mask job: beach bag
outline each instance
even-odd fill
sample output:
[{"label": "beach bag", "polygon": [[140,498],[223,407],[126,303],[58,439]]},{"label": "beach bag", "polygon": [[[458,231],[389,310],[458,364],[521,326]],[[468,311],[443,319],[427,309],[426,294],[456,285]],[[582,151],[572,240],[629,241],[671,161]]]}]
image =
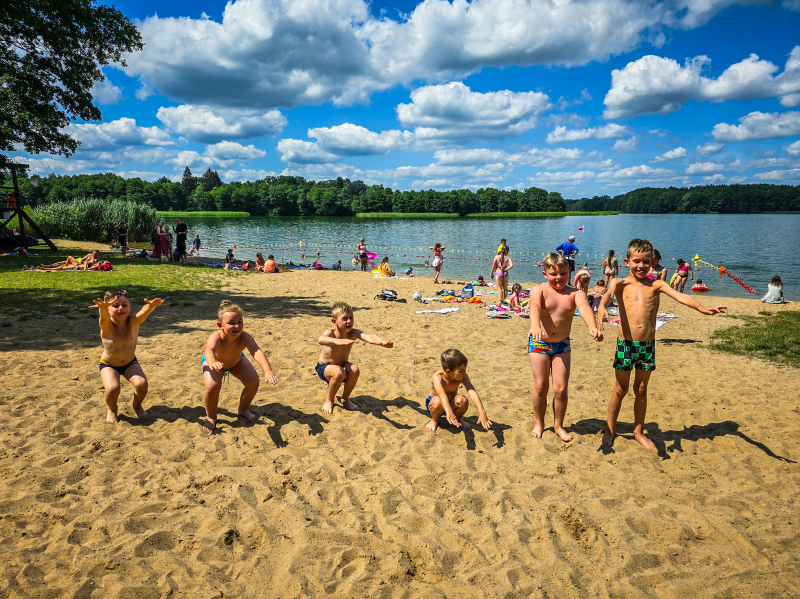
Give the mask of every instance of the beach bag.
[{"label": "beach bag", "polygon": [[468,285],[464,286],[461,292],[461,298],[464,299],[470,299],[474,297],[474,289],[472,285],[468,284]]},{"label": "beach bag", "polygon": [[382,300],[387,301],[394,301],[398,300],[396,291],[390,290],[384,290],[377,294],[374,299]]},{"label": "beach bag", "polygon": [[105,271],[109,271],[113,270],[112,265],[107,262],[98,266],[98,270]]}]

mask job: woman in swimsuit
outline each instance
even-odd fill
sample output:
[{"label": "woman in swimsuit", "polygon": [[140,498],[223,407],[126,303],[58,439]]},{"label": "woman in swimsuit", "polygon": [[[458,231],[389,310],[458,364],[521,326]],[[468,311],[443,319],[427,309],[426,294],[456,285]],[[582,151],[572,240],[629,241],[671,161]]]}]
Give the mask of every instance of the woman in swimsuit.
[{"label": "woman in swimsuit", "polygon": [[435,273],[433,283],[438,285],[438,279],[441,268],[443,261],[442,253],[446,248],[439,243],[437,243],[433,246],[428,248],[434,253],[434,259],[432,264]]},{"label": "woman in swimsuit", "polygon": [[368,268],[368,254],[364,238],[361,238],[360,242],[357,248],[358,255],[362,272],[367,272]]},{"label": "woman in swimsuit", "polygon": [[497,285],[500,303],[506,300],[508,293],[507,287],[508,283],[508,272],[513,266],[513,262],[508,256],[509,250],[508,246],[502,246],[494,258],[492,263],[490,276],[494,277]]},{"label": "woman in swimsuit", "polygon": [[682,259],[677,259],[678,269],[672,283],[672,287],[682,293],[684,292],[684,288],[687,280],[693,280],[693,269]]},{"label": "woman in swimsuit", "polygon": [[608,258],[604,260],[603,267],[603,273],[605,277],[606,288],[609,287],[611,279],[618,276],[619,272],[619,264],[615,256],[615,252],[613,249],[609,251]]}]

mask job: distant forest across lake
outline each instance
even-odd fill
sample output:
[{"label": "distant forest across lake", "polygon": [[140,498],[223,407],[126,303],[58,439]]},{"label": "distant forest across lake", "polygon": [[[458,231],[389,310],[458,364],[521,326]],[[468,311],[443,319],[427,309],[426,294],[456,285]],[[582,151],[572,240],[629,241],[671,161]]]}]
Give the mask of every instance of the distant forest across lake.
[{"label": "distant forest across lake", "polygon": [[614,211],[632,213],[751,213],[800,211],[800,186],[760,184],[712,185],[689,187],[641,188],[619,195],[565,200],[560,193],[534,187],[521,190],[501,190],[489,187],[479,189],[403,191],[343,178],[314,182],[298,176],[270,176],[256,181],[224,183],[217,172],[210,169],[196,177],[187,167],[180,182],[174,182],[165,177],[153,182],[135,178],[126,179],[114,174],[51,175],[39,179],[36,187],[29,178],[20,178],[20,191],[26,204],[34,206],[55,202],[71,202],[80,198],[119,199],[142,203],[161,211],[244,211],[252,215],[305,216],[352,216],[358,213],[455,213],[462,215],[478,213],[521,212]]}]

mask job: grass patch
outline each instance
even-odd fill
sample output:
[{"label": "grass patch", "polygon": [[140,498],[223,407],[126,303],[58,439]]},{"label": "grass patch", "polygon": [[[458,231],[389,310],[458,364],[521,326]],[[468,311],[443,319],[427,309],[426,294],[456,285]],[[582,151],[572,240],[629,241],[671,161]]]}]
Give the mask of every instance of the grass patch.
[{"label": "grass patch", "polygon": [[525,218],[542,218],[572,216],[594,216],[617,215],[620,213],[614,211],[592,212],[572,211],[574,212],[508,212],[486,213],[471,213],[467,215],[468,217],[481,218],[512,218],[516,217]]},{"label": "grass patch", "polygon": [[457,218],[459,217],[458,213],[406,213],[384,212],[380,212],[376,213],[358,213],[354,216],[357,218],[433,218]]},{"label": "grass patch", "polygon": [[4,306],[0,320],[0,326],[6,326],[7,319],[18,320],[27,320],[41,314],[64,314],[79,311],[86,312],[93,299],[101,297],[108,288],[119,287],[126,289],[134,303],[140,306],[142,298],[160,297],[189,305],[196,299],[196,292],[206,290],[220,290],[222,285],[220,277],[206,269],[186,267],[173,263],[155,263],[145,259],[120,259],[118,252],[101,252],[102,259],[110,259],[116,270],[109,272],[25,272],[21,270],[23,265],[36,266],[42,263],[51,263],[65,259],[67,255],[84,256],[87,251],[66,248],[55,252],[41,252],[39,257],[0,257],[0,276],[3,282],[0,292],[0,305]]},{"label": "grass patch", "polygon": [[158,218],[181,217],[179,218],[194,217],[224,217],[228,218],[233,217],[248,217],[251,215],[247,212],[227,211],[198,211],[194,212],[186,211],[157,211]]},{"label": "grass patch", "polygon": [[750,357],[756,357],[789,366],[800,367],[800,311],[789,311],[771,312],[761,311],[758,316],[729,316],[742,321],[741,326],[734,326],[716,331],[711,336],[711,349]]}]

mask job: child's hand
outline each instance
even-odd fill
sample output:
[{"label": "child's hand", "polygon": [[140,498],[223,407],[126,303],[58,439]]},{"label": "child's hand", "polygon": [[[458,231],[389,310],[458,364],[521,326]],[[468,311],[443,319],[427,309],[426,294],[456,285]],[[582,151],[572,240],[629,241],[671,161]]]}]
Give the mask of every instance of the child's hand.
[{"label": "child's hand", "polygon": [[488,431],[492,426],[492,424],[485,412],[483,414],[479,415],[478,421],[481,426],[483,427],[485,431]]},{"label": "child's hand", "polygon": [[383,341],[385,342],[381,343],[381,346],[387,348],[393,348],[393,341]]},{"label": "child's hand", "polygon": [[215,370],[218,371],[224,369],[224,364],[221,362],[217,361],[207,365],[211,370]]},{"label": "child's hand", "polygon": [[270,384],[275,385],[278,383],[278,379],[276,375],[270,370],[271,371],[265,371],[264,378],[265,383],[269,383]]},{"label": "child's hand", "polygon": [[455,415],[454,412],[450,411],[445,413],[445,416],[448,422],[453,426],[457,428],[461,428],[462,424]]},{"label": "child's hand", "polygon": [[594,340],[599,342],[603,340],[603,332],[596,328],[594,329],[590,329],[589,333],[593,338]]},{"label": "child's hand", "polygon": [[597,314],[597,327],[599,331],[604,331],[603,323],[604,319],[608,319],[608,314],[605,308],[599,308]]},{"label": "child's hand", "polygon": [[98,309],[107,308],[113,305],[114,301],[107,301],[104,299],[97,298],[99,299],[94,300],[93,305],[88,307],[92,309],[96,308]]},{"label": "child's hand", "polygon": [[727,309],[727,307],[723,306],[718,306],[710,308],[705,308],[702,312],[703,314],[708,315],[714,315],[720,313],[724,313]]},{"label": "child's hand", "polygon": [[529,335],[538,341],[542,341],[542,331],[540,326],[531,323],[531,329],[530,327]]},{"label": "child's hand", "polygon": [[161,306],[164,302],[165,301],[161,298],[156,298],[153,300],[149,300],[145,298],[144,303],[154,308]]}]

